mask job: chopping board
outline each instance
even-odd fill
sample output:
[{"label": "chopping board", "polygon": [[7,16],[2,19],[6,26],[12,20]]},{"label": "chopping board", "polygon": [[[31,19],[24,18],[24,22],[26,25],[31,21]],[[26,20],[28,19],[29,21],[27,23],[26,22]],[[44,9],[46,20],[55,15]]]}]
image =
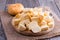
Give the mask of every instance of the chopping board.
[{"label": "chopping board", "polygon": [[16,39],[21,40],[28,40],[41,39],[48,38],[58,35],[60,35],[60,22],[58,22],[56,17],[54,18],[55,22],[55,25],[53,30],[47,34],[40,36],[34,36],[36,37],[32,36],[25,36],[20,34],[15,31],[11,24],[11,19],[14,17],[10,15],[6,12],[0,12],[1,14],[1,19],[2,23],[6,36],[8,40],[18,40]]},{"label": "chopping board", "polygon": [[[49,38],[55,36],[60,35],[60,25],[58,24],[60,24],[57,20],[57,18],[53,18],[55,19],[55,26],[53,30],[47,34],[40,36],[35,36],[37,37],[31,36],[25,36],[20,34],[15,31],[11,24],[11,20],[13,16],[9,15],[6,11],[2,11],[1,13],[0,11],[1,17],[1,19],[4,30],[7,38],[7,40],[33,40],[40,39]],[[21,0],[20,3],[21,3],[26,7],[35,7],[40,6],[39,2],[36,2],[36,0],[35,1],[29,0],[30,1],[26,0]],[[23,3],[23,1],[24,1],[24,2]],[[26,2],[27,2],[27,3],[26,4]]]}]

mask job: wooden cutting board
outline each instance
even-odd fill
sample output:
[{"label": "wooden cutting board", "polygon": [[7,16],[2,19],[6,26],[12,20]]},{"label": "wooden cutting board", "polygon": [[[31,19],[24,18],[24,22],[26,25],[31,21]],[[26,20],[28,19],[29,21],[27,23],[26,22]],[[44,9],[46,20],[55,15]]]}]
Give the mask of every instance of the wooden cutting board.
[{"label": "wooden cutting board", "polygon": [[[55,19],[55,26],[53,30],[49,33],[45,35],[33,37],[31,36],[25,36],[17,33],[13,28],[11,24],[11,22],[12,16],[10,15],[6,12],[2,11],[3,12],[0,12],[2,24],[7,38],[7,40],[31,40],[40,39],[49,38],[55,36],[60,35],[60,25],[58,24],[60,24],[57,20],[57,18],[53,18]],[[33,0],[19,0],[18,2],[22,3],[25,7],[33,7],[40,6],[39,2],[37,0],[31,1]],[[8,0],[7,4],[14,3],[16,2]]]},{"label": "wooden cutting board", "polygon": [[57,18],[53,18],[55,19],[55,23],[54,29],[49,33],[41,36],[32,37],[34,36],[25,36],[17,33],[12,26],[11,23],[12,16],[10,15],[6,12],[0,12],[1,16],[1,19],[4,30],[8,40],[27,40],[40,39],[48,38],[58,35],[60,35],[60,24],[56,19]]}]

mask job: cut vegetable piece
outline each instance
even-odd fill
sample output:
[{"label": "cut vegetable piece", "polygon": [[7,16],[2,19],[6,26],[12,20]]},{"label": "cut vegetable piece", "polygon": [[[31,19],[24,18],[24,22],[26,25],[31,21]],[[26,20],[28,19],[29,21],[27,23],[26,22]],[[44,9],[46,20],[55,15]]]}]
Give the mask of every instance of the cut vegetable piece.
[{"label": "cut vegetable piece", "polygon": [[48,16],[43,19],[48,23],[54,21],[52,17],[50,16]]},{"label": "cut vegetable piece", "polygon": [[48,26],[46,25],[42,25],[41,27],[41,31],[45,31],[48,30]]},{"label": "cut vegetable piece", "polygon": [[54,26],[54,22],[49,22],[51,23],[48,23],[49,28],[52,28]]},{"label": "cut vegetable piece", "polygon": [[29,22],[29,19],[25,19],[27,20],[23,20],[19,23],[18,28],[21,32],[22,31],[26,30],[26,28],[25,24],[29,24],[30,20]]},{"label": "cut vegetable piece", "polygon": [[27,30],[26,29],[26,28],[24,24],[19,24],[17,29],[21,31]]},{"label": "cut vegetable piece", "polygon": [[38,23],[40,26],[45,25],[47,25],[47,22],[44,20],[43,20],[39,23]]},{"label": "cut vegetable piece", "polygon": [[44,14],[44,16],[49,16],[49,13],[51,12],[45,11]]},{"label": "cut vegetable piece", "polygon": [[36,21],[32,21],[28,26],[29,30],[30,30],[34,33],[37,33],[41,31],[41,29],[37,22]]}]

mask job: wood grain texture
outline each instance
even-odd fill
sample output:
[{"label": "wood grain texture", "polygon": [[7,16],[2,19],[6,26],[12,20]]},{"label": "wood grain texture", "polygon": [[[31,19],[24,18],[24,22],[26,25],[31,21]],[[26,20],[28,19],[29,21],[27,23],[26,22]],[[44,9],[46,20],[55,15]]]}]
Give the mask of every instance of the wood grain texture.
[{"label": "wood grain texture", "polygon": [[0,40],[6,40],[6,35],[4,33],[3,26],[2,28],[1,17],[0,19]]},{"label": "wood grain texture", "polygon": [[36,7],[41,5],[39,4],[38,0],[7,0],[6,3],[7,4],[17,3],[21,3],[25,6],[23,7]]},{"label": "wood grain texture", "polygon": [[[6,40],[6,38],[3,27],[2,28],[1,18],[1,14],[0,16],[0,40]],[[0,11],[4,11],[6,0],[0,0]]]},{"label": "wood grain texture", "polygon": [[0,0],[0,11],[3,11],[5,7],[6,1],[7,0]]},{"label": "wood grain texture", "polygon": [[37,0],[16,0],[16,3],[21,3],[26,7],[35,7],[40,6],[39,1]]},{"label": "wood grain texture", "polygon": [[[59,11],[60,12],[60,0],[54,0],[56,6]],[[59,12],[58,16],[60,17],[60,13]]]}]

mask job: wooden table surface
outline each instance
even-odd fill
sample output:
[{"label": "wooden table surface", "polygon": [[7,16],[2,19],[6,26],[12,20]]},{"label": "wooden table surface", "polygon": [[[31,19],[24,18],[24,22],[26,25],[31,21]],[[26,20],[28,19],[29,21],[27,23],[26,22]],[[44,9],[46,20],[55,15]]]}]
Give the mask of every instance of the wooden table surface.
[{"label": "wooden table surface", "polygon": [[[6,5],[8,4],[17,3],[21,3],[25,6],[23,7],[32,7],[45,6],[49,6],[60,18],[60,0],[0,0],[0,9],[1,11],[5,11],[6,9]],[[6,36],[4,32],[3,27],[0,19],[0,40],[7,40]],[[41,40],[60,40],[60,36],[57,36],[52,38],[46,39],[38,39]]]}]

